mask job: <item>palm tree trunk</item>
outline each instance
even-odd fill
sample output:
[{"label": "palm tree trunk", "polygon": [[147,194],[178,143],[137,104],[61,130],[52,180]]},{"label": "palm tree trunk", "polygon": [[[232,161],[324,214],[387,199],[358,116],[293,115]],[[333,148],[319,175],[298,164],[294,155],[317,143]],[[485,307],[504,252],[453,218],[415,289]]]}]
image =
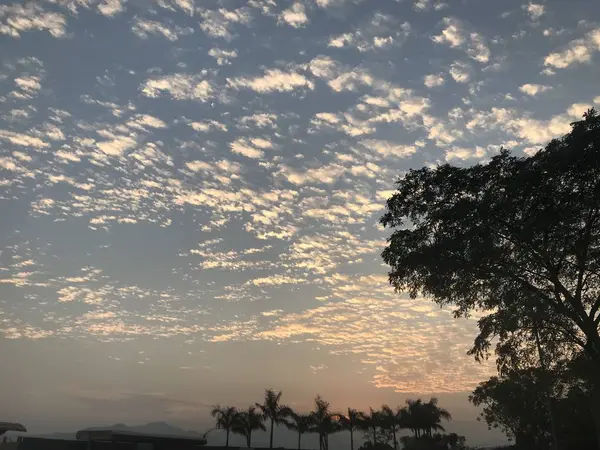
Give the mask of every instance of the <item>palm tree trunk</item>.
[{"label": "palm tree trunk", "polygon": [[301,437],[302,433],[299,432],[298,435],[298,450],[302,449],[301,448]]},{"label": "palm tree trunk", "polygon": [[274,428],[274,421],[275,420],[271,419],[270,440],[270,446],[271,450],[273,448],[273,444]]},{"label": "palm tree trunk", "polygon": [[395,428],[391,431],[393,431],[393,436],[394,450],[397,450],[397,441],[396,432]]},{"label": "palm tree trunk", "polygon": [[375,445],[377,444],[376,431],[376,427],[373,427],[373,444]]},{"label": "palm tree trunk", "polygon": [[351,429],[350,427],[350,440],[351,450],[354,450],[353,432],[353,431],[352,427]]},{"label": "palm tree trunk", "polygon": [[230,431],[228,428],[226,431],[226,445],[224,446],[229,447],[229,437]]},{"label": "palm tree trunk", "polygon": [[251,446],[251,430],[248,430],[248,433],[246,437],[247,443],[247,447],[250,448]]}]

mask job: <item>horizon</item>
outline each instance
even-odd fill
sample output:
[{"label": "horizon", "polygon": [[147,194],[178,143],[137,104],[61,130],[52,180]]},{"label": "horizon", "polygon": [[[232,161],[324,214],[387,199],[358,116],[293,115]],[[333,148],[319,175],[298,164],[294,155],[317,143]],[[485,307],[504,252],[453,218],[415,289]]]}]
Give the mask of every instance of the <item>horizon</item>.
[{"label": "horizon", "polygon": [[412,169],[450,164],[463,167],[487,162],[504,147],[525,158],[570,130],[570,124],[600,102],[600,32],[600,5],[596,0],[577,1],[309,0],[275,2],[268,0],[34,0],[0,5],[0,102],[0,350],[5,388],[0,393],[0,418],[49,432],[108,423],[162,421],[184,427],[211,423],[208,412],[212,404],[243,406],[260,401],[265,387],[284,391],[283,402],[300,411],[310,411],[314,397],[320,393],[336,409],[404,405],[404,399],[437,397],[456,419],[452,422],[470,442],[505,442],[499,432],[488,430],[467,398],[477,385],[497,373],[494,356],[480,364],[467,354],[477,333],[478,312],[468,319],[454,319],[451,307],[441,308],[430,299],[393,292],[381,254],[392,231],[378,223],[398,178]]}]

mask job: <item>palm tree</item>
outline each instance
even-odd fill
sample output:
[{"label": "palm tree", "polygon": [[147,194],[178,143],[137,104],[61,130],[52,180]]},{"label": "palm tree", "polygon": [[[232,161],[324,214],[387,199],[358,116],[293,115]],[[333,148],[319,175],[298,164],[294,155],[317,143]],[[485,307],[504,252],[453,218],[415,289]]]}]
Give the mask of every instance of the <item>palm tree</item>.
[{"label": "palm tree", "polygon": [[270,420],[270,448],[273,448],[274,425],[286,424],[285,418],[290,415],[291,411],[289,407],[280,404],[282,393],[281,391],[277,393],[271,389],[267,389],[265,392],[265,396],[263,404],[256,403],[256,406],[261,410],[264,420]]},{"label": "palm tree", "polygon": [[315,409],[311,414],[314,425],[314,431],[319,433],[319,442],[320,450],[328,450],[328,439],[329,435],[341,430],[341,427],[335,419],[337,415],[330,412],[330,404],[319,395],[315,399]]},{"label": "palm tree", "polygon": [[211,415],[212,417],[216,418],[216,428],[226,430],[226,447],[230,446],[229,445],[229,436],[234,424],[234,421],[237,414],[237,409],[234,407],[222,407],[217,405],[212,408]]},{"label": "palm tree", "polygon": [[348,415],[340,414],[337,415],[337,420],[340,426],[343,430],[347,430],[350,434],[350,450],[354,450],[354,431],[359,427],[360,416],[358,411],[349,407],[346,414]]},{"label": "palm tree", "polygon": [[245,436],[247,447],[251,448],[251,442],[252,432],[255,430],[259,430],[266,431],[266,428],[263,422],[263,415],[257,412],[255,406],[250,406],[247,410],[241,411],[236,414],[233,421],[232,432]]},{"label": "palm tree", "polygon": [[377,445],[377,430],[381,427],[382,423],[382,419],[381,412],[373,410],[373,408],[369,408],[369,413],[359,412],[359,428],[368,433],[372,433],[373,439],[373,446]]},{"label": "palm tree", "polygon": [[399,406],[395,411],[387,405],[382,405],[381,412],[381,418],[382,426],[392,434],[393,439],[394,449],[397,450],[398,446],[397,434],[403,427],[403,415],[402,410]]},{"label": "palm tree", "polygon": [[298,449],[301,449],[301,439],[302,435],[311,431],[314,423],[312,414],[305,414],[292,412],[289,416],[291,420],[286,421],[286,425],[289,429],[294,431],[298,433]]},{"label": "palm tree", "polygon": [[431,437],[432,435],[432,430],[441,431],[445,431],[444,427],[441,425],[441,421],[444,420],[450,421],[452,418],[450,413],[445,408],[441,408],[437,405],[438,401],[436,397],[432,397],[429,402],[422,404],[425,425],[424,430],[427,435]]},{"label": "palm tree", "polygon": [[451,415],[447,410],[439,407],[436,398],[431,398],[429,402],[425,403],[420,399],[416,400],[406,400],[407,406],[402,409],[400,420],[403,428],[407,428],[412,430],[416,438],[423,436],[432,436],[432,430],[444,431],[444,427],[441,424],[442,419],[447,420],[451,420]]}]

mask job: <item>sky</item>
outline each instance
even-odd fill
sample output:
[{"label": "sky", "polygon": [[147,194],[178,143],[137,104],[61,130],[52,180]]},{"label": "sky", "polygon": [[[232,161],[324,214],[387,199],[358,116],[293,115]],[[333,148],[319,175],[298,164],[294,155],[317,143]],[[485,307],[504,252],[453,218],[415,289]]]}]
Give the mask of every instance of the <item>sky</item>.
[{"label": "sky", "polygon": [[407,397],[437,395],[458,420],[473,421],[478,412],[467,403],[468,392],[496,371],[493,362],[479,364],[466,354],[476,333],[476,319],[458,319],[429,300],[392,291],[380,255],[390,231],[377,224],[396,180],[410,169],[449,163],[462,166],[488,161],[503,145],[521,157],[533,154],[551,139],[569,131],[569,124],[600,101],[600,3],[595,0],[501,0],[245,0],[35,0],[11,3],[5,0],[0,5],[0,349],[2,364],[1,416],[43,431],[109,423],[161,420],[198,427],[209,426],[208,409],[214,403],[242,406],[261,399],[263,388],[283,389],[285,402],[303,411],[318,392],[338,408],[402,404]]}]

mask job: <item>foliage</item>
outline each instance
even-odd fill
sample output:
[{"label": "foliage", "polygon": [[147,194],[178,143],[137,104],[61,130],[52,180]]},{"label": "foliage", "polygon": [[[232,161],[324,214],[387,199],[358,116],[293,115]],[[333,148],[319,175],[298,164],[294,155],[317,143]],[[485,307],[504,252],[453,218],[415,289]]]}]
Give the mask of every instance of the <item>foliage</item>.
[{"label": "foliage", "polygon": [[262,414],[258,413],[256,407],[252,406],[245,410],[237,412],[234,417],[232,431],[235,433],[243,435],[246,439],[247,447],[251,447],[252,432],[256,430],[266,431],[266,427],[263,423],[264,419]]},{"label": "foliage", "polygon": [[375,444],[374,445],[372,441],[367,441],[357,450],[393,450],[393,447],[386,443],[379,443]]},{"label": "foliage", "polygon": [[256,403],[256,405],[262,412],[264,420],[270,421],[270,448],[273,448],[274,426],[281,424],[286,425],[286,418],[290,415],[292,410],[288,407],[280,404],[282,393],[281,391],[276,393],[273,389],[266,389],[263,404]]},{"label": "foliage", "polygon": [[350,436],[350,450],[354,450],[354,431],[359,428],[360,416],[359,412],[355,409],[349,408],[348,407],[346,415],[342,414],[337,414],[336,417],[338,422],[341,429],[349,432]]},{"label": "foliage", "polygon": [[415,437],[405,437],[401,438],[403,449],[408,450],[468,450],[464,436],[460,436],[455,433],[445,434],[437,434],[426,435],[419,438]]},{"label": "foliage", "polygon": [[382,255],[391,268],[388,278],[397,291],[406,290],[414,297],[422,293],[442,305],[454,305],[456,316],[467,316],[476,309],[487,314],[478,321],[479,332],[471,352],[477,359],[487,358],[494,338],[498,365],[501,372],[546,364],[550,370],[583,354],[588,363],[583,374],[594,387],[598,439],[600,443],[600,308],[600,116],[590,109],[582,121],[572,124],[572,131],[561,139],[555,139],[532,157],[518,158],[503,150],[488,163],[465,168],[448,165],[411,171],[397,182],[398,191],[387,201],[387,210],[381,221],[383,226],[395,228]]},{"label": "foliage", "polygon": [[301,447],[301,439],[303,434],[313,431],[314,427],[314,419],[312,414],[308,413],[303,414],[301,413],[297,413],[292,411],[290,415],[288,420],[286,420],[286,426],[291,430],[295,431],[298,435],[298,449],[302,448]]},{"label": "foliage", "polygon": [[216,426],[218,429],[222,429],[226,431],[226,447],[230,446],[229,445],[229,436],[232,429],[234,425],[235,419],[238,413],[237,408],[228,406],[224,407],[217,405],[212,408],[211,413],[212,417],[216,418]]},{"label": "foliage", "polygon": [[313,431],[319,434],[320,450],[328,450],[329,446],[329,435],[342,430],[342,428],[336,419],[337,415],[332,413],[330,409],[330,404],[319,395],[315,399],[315,408],[311,414],[313,426]]},{"label": "foliage", "polygon": [[481,419],[487,423],[488,427],[500,429],[515,443],[515,448],[537,450],[550,448],[552,443],[550,411],[554,414],[557,438],[561,449],[572,449],[591,450],[596,448],[594,436],[594,425],[590,411],[592,398],[584,389],[569,376],[561,373],[554,373],[550,387],[551,405],[547,401],[547,385],[544,381],[544,371],[538,368],[534,369],[515,370],[501,377],[493,377],[477,386],[469,400],[476,406],[482,407]]}]

